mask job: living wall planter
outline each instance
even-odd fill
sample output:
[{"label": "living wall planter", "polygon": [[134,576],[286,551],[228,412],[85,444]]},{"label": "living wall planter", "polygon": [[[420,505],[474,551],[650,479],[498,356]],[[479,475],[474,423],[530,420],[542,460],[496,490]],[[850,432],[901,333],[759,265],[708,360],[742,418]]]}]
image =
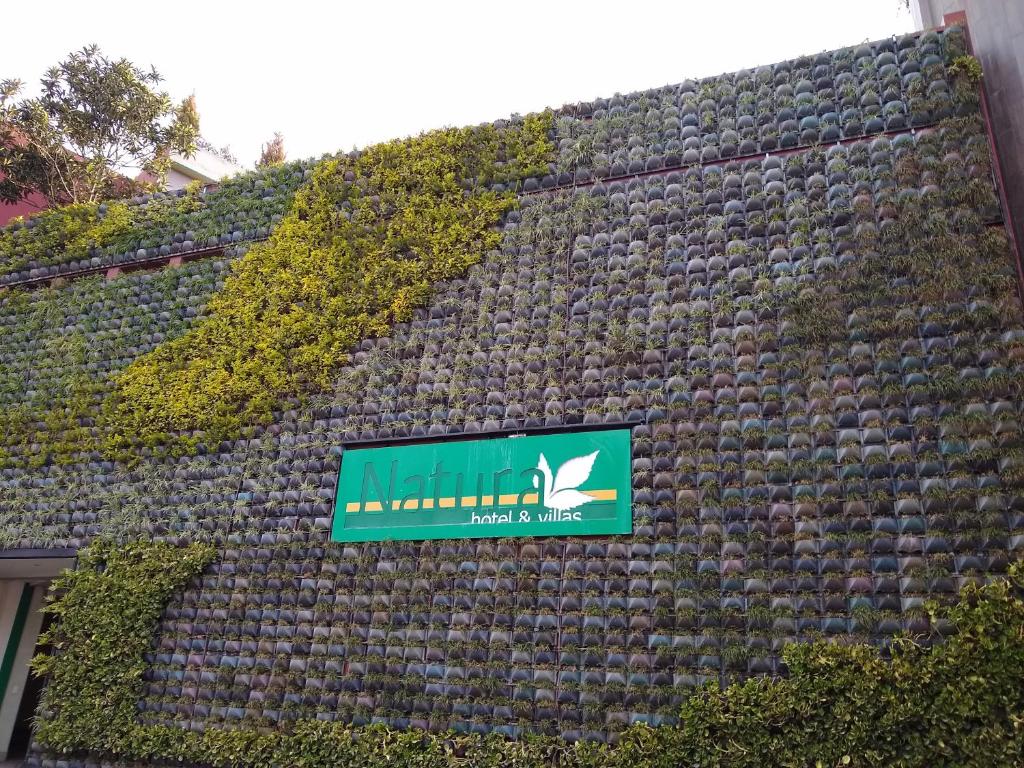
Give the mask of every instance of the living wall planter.
[{"label": "living wall planter", "polygon": [[[108,460],[86,438],[100,423],[95,407],[124,365],[200,322],[238,252],[163,272],[77,280],[60,287],[0,293],[0,409],[7,417],[26,405],[31,428],[5,420],[0,495],[5,546],[80,545],[107,531],[129,538],[214,542],[218,560],[192,589],[173,599],[160,619],[139,704],[139,722],[195,732],[275,727],[316,720],[520,735],[537,731],[613,742],[630,722],[670,723],[693,685],[781,671],[780,650],[792,640],[857,637],[885,647],[897,631],[948,631],[927,623],[924,603],[1004,571],[1024,548],[1024,497],[1019,488],[1021,326],[1019,307],[955,298],[889,313],[895,329],[879,334],[878,293],[829,326],[828,341],[806,340],[807,320],[786,298],[857,265],[898,233],[903,206],[915,205],[968,234],[999,210],[990,200],[969,211],[960,199],[967,179],[988,180],[983,141],[945,124],[908,134],[956,92],[940,61],[957,32],[877,42],[745,72],[570,107],[553,124],[559,162],[518,185],[518,209],[505,215],[500,245],[460,277],[433,286],[424,307],[377,338],[361,340],[326,390],[283,401],[271,420],[209,444],[196,434],[198,456],[163,456],[158,441],[139,447],[136,468]],[[327,541],[342,440],[448,436],[563,424],[596,424],[635,418],[632,471],[634,534],[617,537],[340,545]],[[295,164],[204,196],[197,211],[64,262],[55,254],[35,259],[36,274],[184,252],[200,243],[248,240],[278,225],[310,164]],[[159,198],[132,206],[156,213],[179,199]],[[763,157],[785,143],[795,153]],[[902,134],[879,138],[888,123]]]}]

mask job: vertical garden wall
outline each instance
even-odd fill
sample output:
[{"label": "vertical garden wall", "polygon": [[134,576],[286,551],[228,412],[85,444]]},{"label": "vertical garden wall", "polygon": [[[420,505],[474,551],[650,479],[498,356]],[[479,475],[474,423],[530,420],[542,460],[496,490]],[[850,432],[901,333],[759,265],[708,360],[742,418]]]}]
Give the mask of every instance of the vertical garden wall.
[{"label": "vertical garden wall", "polygon": [[[929,603],[955,603],[961,588],[1003,576],[1024,545],[1020,422],[1024,327],[961,30],[953,27],[624,96],[241,177],[211,194],[188,193],[62,214],[0,234],[0,431],[0,518],[5,548],[124,546],[118,574],[147,542],[192,548],[197,566],[158,594],[168,601],[133,683],[123,731],[74,733],[50,701],[49,750],[38,746],[31,764],[52,766],[64,747],[78,760],[158,757],[207,762],[218,748],[293,760],[276,734],[306,734],[327,744],[330,723],[521,737],[530,733],[606,744],[638,738],[630,724],[673,725],[696,686],[783,673],[783,647],[817,639],[888,646],[905,631],[929,645],[956,628],[929,615]],[[604,537],[339,544],[328,541],[333,497],[343,442],[626,422],[633,427],[633,535]],[[81,272],[201,251],[211,254],[176,268],[72,279]],[[259,376],[228,353],[233,346],[262,359]],[[258,329],[234,340],[230,328]]]}]

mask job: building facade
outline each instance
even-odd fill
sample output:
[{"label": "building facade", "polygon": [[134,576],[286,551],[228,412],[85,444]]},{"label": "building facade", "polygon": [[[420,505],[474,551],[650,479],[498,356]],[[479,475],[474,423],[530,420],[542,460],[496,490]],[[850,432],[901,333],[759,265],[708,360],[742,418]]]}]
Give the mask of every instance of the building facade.
[{"label": "building facade", "polygon": [[[548,169],[513,184],[517,206],[502,218],[500,244],[462,275],[440,281],[412,318],[358,343],[325,392],[278,407],[271,419],[176,457],[140,440],[130,461],[75,441],[98,435],[119,372],[200,324],[238,259],[273,232],[317,174],[315,163],[292,163],[239,176],[183,205],[184,191],[133,202],[133,215],[149,224],[138,239],[96,244],[85,254],[32,248],[33,233],[7,234],[0,298],[0,391],[6,439],[0,481],[2,628],[10,626],[11,671],[0,705],[0,739],[15,731],[27,675],[23,664],[39,627],[37,586],[95,539],[211,544],[214,560],[165,606],[148,657],[137,722],[188,731],[284,729],[308,721],[613,741],[629,724],[671,725],[687,694],[702,683],[778,674],[785,644],[820,637],[862,640],[884,647],[902,630],[931,637],[926,602],[955,600],[961,586],[1003,574],[1024,548],[1024,497],[1019,469],[1024,324],[986,126],[974,83],[951,67],[968,50],[963,28],[951,26],[701,80],[563,107],[551,115]],[[338,540],[338,475],[360,450],[515,435],[574,435],[604,427],[628,431],[628,533],[558,532],[553,535]],[[569,495],[616,489],[587,448],[587,469],[559,479],[572,454],[537,462],[534,489],[550,513],[591,503]],[[99,765],[97,756],[59,757],[36,744],[28,766]]]}]

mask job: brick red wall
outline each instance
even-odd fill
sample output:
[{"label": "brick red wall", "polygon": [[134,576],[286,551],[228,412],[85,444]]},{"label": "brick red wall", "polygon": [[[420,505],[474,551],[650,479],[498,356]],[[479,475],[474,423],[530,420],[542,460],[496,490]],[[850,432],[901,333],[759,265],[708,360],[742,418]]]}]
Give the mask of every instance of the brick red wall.
[{"label": "brick red wall", "polygon": [[[28,216],[47,207],[46,199],[42,195],[34,194],[27,199],[13,205],[0,203],[0,226],[4,226],[12,219],[18,216]],[[0,180],[4,177],[0,172]]]}]

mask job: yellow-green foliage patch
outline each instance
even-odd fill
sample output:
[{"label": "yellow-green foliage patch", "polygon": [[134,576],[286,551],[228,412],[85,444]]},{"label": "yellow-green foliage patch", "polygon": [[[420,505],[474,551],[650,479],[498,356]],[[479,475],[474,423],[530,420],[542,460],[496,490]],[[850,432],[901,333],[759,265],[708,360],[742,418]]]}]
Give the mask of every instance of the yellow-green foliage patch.
[{"label": "yellow-green foliage patch", "polygon": [[132,206],[120,200],[103,203],[80,203],[44,210],[30,218],[30,226],[0,228],[0,274],[16,272],[35,263],[48,265],[88,258],[92,248],[115,246],[125,251],[135,242],[148,234],[201,209],[199,183],[192,183],[181,197],[153,202],[147,205]]},{"label": "yellow-green foliage patch", "polygon": [[325,160],[314,169],[311,182],[297,192],[291,210],[267,242],[254,245],[235,265],[221,292],[210,301],[206,319],[190,331],[133,362],[119,377],[114,397],[105,406],[109,451],[118,456],[138,441],[188,451],[194,440],[175,434],[202,431],[209,442],[234,434],[245,424],[266,422],[284,396],[330,385],[331,377],[359,339],[386,333],[391,324],[409,319],[413,309],[426,303],[434,283],[461,275],[501,240],[496,226],[515,201],[513,193],[492,191],[487,185],[543,172],[554,149],[548,138],[551,116],[542,114],[506,129],[492,126],[442,130],[374,146],[359,154]]},{"label": "yellow-green foliage patch", "polygon": [[12,272],[24,268],[32,259],[48,264],[58,254],[63,254],[66,261],[88,256],[90,248],[120,236],[134,228],[133,214],[129,206],[121,202],[108,203],[105,214],[101,214],[98,205],[93,203],[74,204],[44,211],[32,217],[33,227],[0,229],[0,273]]}]

